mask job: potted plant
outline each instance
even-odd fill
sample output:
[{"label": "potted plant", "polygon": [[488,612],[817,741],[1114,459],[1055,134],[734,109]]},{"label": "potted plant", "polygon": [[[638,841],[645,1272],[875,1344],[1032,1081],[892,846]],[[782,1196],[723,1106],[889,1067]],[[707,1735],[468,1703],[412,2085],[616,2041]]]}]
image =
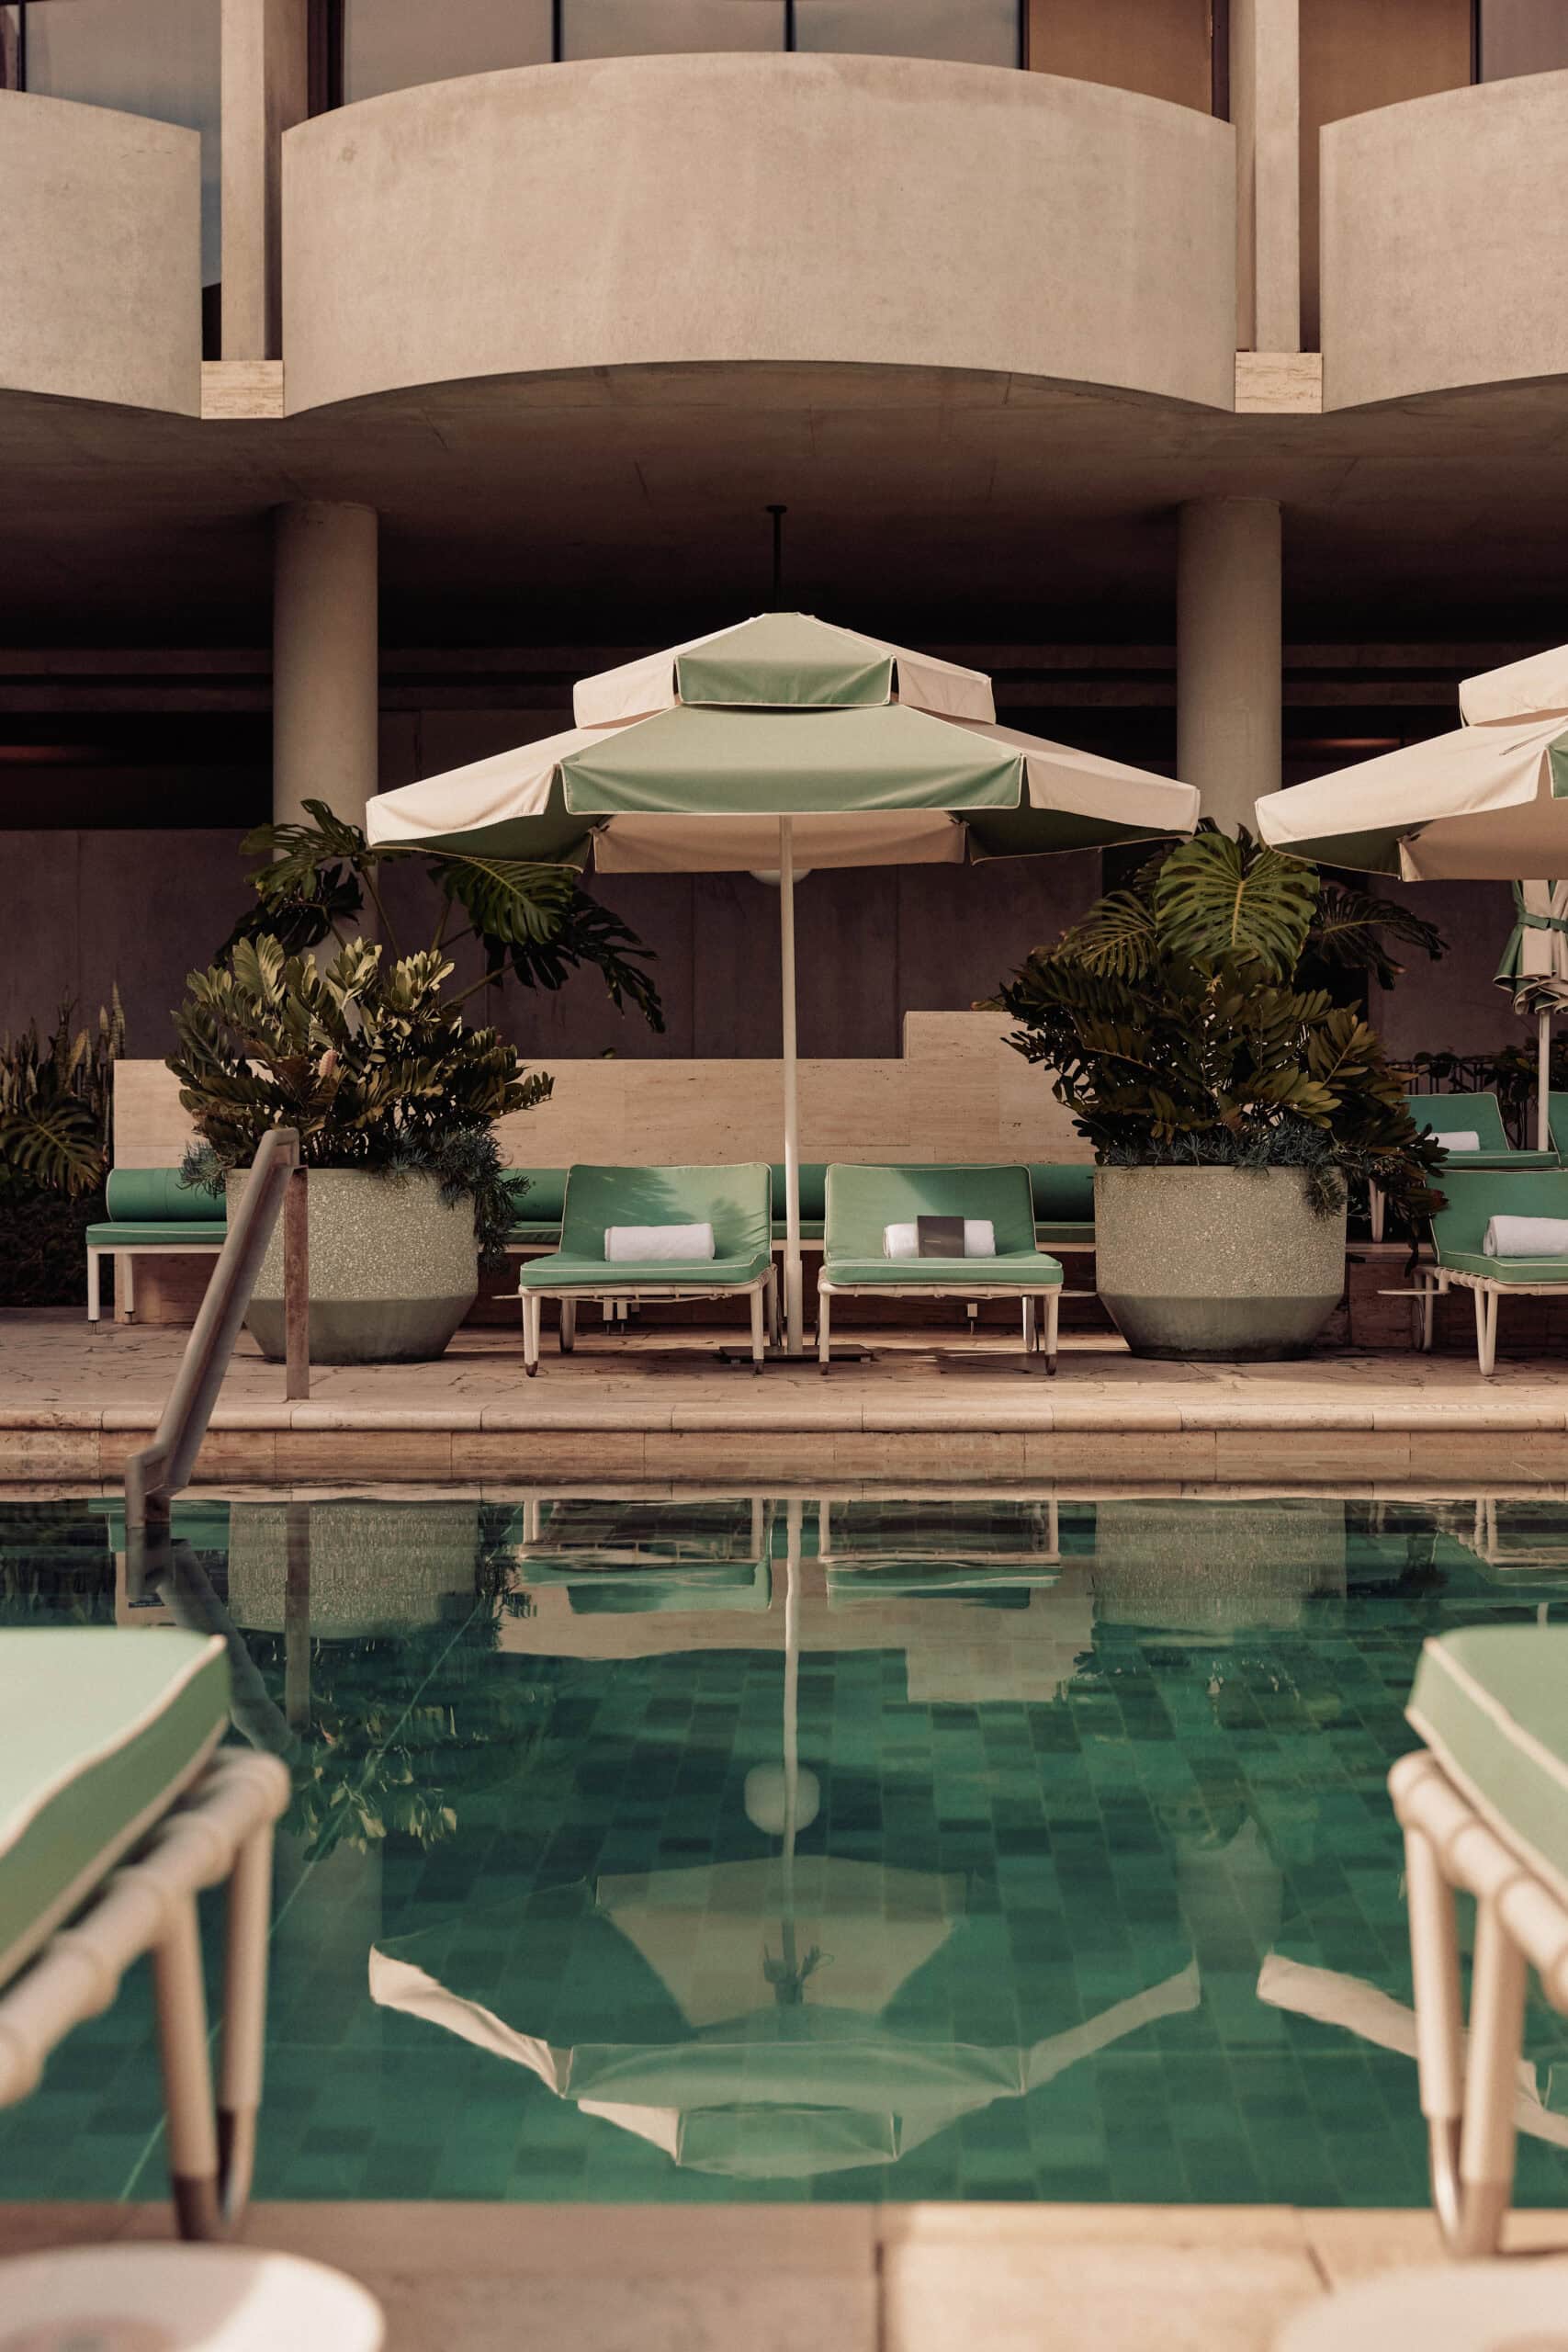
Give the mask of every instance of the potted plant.
[{"label": "potted plant", "polygon": [[1009,1043],[1053,1072],[1056,1092],[1094,1147],[1098,1291],[1134,1353],[1176,1358],[1282,1358],[1305,1352],[1343,1293],[1347,1187],[1371,1180],[1408,1219],[1441,1203],[1430,1182],[1440,1147],[1417,1130],[1379,1038],[1350,997],[1369,969],[1386,981],[1398,972],[1384,943],[1390,934],[1439,954],[1438,935],[1399,906],[1322,882],[1313,866],[1205,824],[1191,839],[1157,854],[1048,948],[1035,951],[997,1000],[1021,1025]]},{"label": "potted plant", "polygon": [[[479,1265],[498,1263],[517,1212],[517,1185],[507,1178],[493,1129],[498,1119],[547,1099],[552,1080],[523,1069],[515,1048],[492,1027],[468,1027],[463,1006],[510,973],[525,987],[558,988],[574,969],[595,966],[617,1005],[631,998],[656,1029],[663,1026],[656,990],[640,964],[649,953],[614,915],[582,894],[572,868],[522,861],[368,850],[363,833],[311,801],[310,824],[260,828],[243,845],[263,860],[250,876],[258,902],[236,925],[210,968],[189,975],[170,1062],[197,1134],[184,1168],[186,1182],[239,1195],[261,1136],[277,1125],[297,1128],[309,1174],[310,1355],[320,1363],[426,1360],[440,1355],[476,1298]],[[431,945],[401,956],[377,876],[381,865],[416,854],[435,885],[438,913]],[[284,1356],[282,1236],[276,1231],[257,1279],[246,1323],[269,1359]],[[453,987],[453,953],[465,939],[479,947],[483,968],[467,986]],[[368,899],[386,944],[353,935]],[[322,963],[313,952],[331,937],[336,951]]]},{"label": "potted plant", "polygon": [[125,1049],[125,1018],[116,990],[111,1010],[100,1007],[96,1029],[72,1030],[72,1005],[62,1006],[53,1033],[41,1037],[36,1021],[19,1035],[0,1040],[0,1213],[7,1245],[0,1259],[0,1307],[61,1305],[81,1298],[85,1230],[104,1215],[110,1146],[113,1067]]}]

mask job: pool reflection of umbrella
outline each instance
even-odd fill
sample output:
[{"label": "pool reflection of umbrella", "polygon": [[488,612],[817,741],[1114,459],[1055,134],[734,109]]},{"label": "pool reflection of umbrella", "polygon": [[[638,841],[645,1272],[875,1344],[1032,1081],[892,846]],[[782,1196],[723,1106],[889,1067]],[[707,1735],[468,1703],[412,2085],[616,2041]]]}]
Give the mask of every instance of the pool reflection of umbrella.
[{"label": "pool reflection of umbrella", "polygon": [[[817,1781],[798,1761],[797,1722],[802,1504],[786,1504],[784,1756],[782,1769],[757,1767],[747,1780],[752,1822],[782,1838],[776,1857],[620,1876],[544,1894],[520,1918],[489,1914],[479,1939],[487,1954],[483,2000],[461,1989],[465,1921],[370,1953],[370,1995],[527,2070],[558,2097],[660,2148],[681,2166],[738,2177],[800,2177],[858,2165],[892,2164],[964,2114],[1038,2087],[1077,2061],[1156,2018],[1196,2007],[1201,1994],[1194,1964],[1067,2030],[1033,2041],[999,2042],[887,2019],[886,2013],[964,1920],[963,1879],[795,1850],[817,1809]],[[493,1951],[500,1942],[526,1961],[534,1949],[553,1956],[557,1979],[536,1995],[551,2030],[522,2031],[493,2007]]]}]

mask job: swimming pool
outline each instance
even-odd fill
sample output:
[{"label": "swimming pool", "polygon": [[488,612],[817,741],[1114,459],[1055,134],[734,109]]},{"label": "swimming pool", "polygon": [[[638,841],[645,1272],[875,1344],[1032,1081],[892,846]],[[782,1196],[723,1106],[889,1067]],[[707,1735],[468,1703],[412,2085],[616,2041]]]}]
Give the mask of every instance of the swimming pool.
[{"label": "swimming pool", "polygon": [[[231,1634],[235,1734],[287,1754],[297,1791],[279,1839],[270,2039],[259,2196],[540,2199],[976,2199],[1421,2203],[1426,2175],[1414,2076],[1400,1841],[1383,1786],[1421,1639],[1461,1623],[1562,1616],[1568,1605],[1568,1503],[1056,1498],[918,1495],[191,1501],[176,1513],[176,1570],[145,1593],[129,1589],[117,1509],[107,1500],[0,1505],[0,1623],[198,1622]],[[111,2012],[66,2041],[36,2097],[0,2117],[0,2199],[163,2195],[150,2006],[138,1976]],[[1518,2201],[1568,2198],[1568,2026],[1535,2009]]]}]

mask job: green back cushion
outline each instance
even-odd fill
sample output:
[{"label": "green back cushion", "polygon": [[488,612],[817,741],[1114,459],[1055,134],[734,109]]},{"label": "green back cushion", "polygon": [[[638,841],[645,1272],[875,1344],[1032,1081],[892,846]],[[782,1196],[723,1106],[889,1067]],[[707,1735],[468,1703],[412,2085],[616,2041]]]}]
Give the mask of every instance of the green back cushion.
[{"label": "green back cushion", "polygon": [[716,1259],[748,1259],[771,1253],[770,1170],[764,1163],[736,1166],[608,1167],[576,1164],[569,1172],[562,1221],[562,1250],[568,1256],[604,1261],[605,1229],[611,1227],[713,1224]]},{"label": "green back cushion", "polygon": [[1029,1171],[1024,1166],[862,1166],[838,1162],[829,1168],[827,1184],[827,1250],[833,1258],[865,1260],[884,1257],[884,1227],[927,1215],[953,1216],[993,1221],[998,1255],[1034,1250],[1034,1206]]},{"label": "green back cushion", "polygon": [[114,1168],[107,1177],[107,1204],[110,1221],[125,1223],[226,1223],[226,1202],[222,1192],[215,1195],[203,1189],[181,1184],[177,1168]]},{"label": "green back cushion", "polygon": [[1043,1223],[1079,1222],[1092,1223],[1095,1216],[1093,1163],[1031,1163],[1029,1169],[1036,1218]]},{"label": "green back cushion", "polygon": [[1510,1147],[1496,1095],[1492,1092],[1408,1095],[1405,1102],[1417,1126],[1439,1136],[1452,1132],[1473,1132],[1479,1135],[1481,1150],[1507,1150]]},{"label": "green back cushion", "polygon": [[1550,1129],[1552,1147],[1561,1153],[1568,1153],[1568,1093],[1553,1091],[1549,1096]]},{"label": "green back cushion", "polygon": [[[821,1221],[825,1215],[825,1193],[827,1163],[798,1164],[800,1211],[803,1220]],[[784,1166],[775,1163],[770,1170],[773,1218],[782,1223],[786,1217]]]},{"label": "green back cushion", "polygon": [[520,1168],[507,1170],[504,1180],[513,1195],[513,1217],[518,1223],[541,1225],[559,1222],[563,1212],[568,1172],[567,1168]]},{"label": "green back cushion", "polygon": [[175,1629],[73,1627],[0,1631],[0,1984],[16,1971],[141,1832],[216,1741],[227,1719],[230,1668],[222,1639]]},{"label": "green back cushion", "polygon": [[1568,1171],[1481,1171],[1450,1167],[1441,1170],[1437,1180],[1449,1205],[1433,1216],[1430,1227],[1440,1261],[1457,1255],[1482,1255],[1487,1225],[1494,1215],[1568,1219]]}]

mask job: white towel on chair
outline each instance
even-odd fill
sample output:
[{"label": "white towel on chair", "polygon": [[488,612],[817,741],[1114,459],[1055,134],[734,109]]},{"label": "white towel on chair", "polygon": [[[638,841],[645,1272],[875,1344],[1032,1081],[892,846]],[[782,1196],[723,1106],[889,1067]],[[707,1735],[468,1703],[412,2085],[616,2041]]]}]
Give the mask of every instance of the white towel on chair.
[{"label": "white towel on chair", "polygon": [[[919,1255],[917,1222],[892,1224],[884,1228],[885,1255],[890,1260],[917,1259]],[[990,1258],[996,1255],[994,1221],[964,1219],[964,1258]],[[939,1263],[942,1261],[934,1259],[927,1262]]]},{"label": "white towel on chair", "polygon": [[1425,1130],[1450,1153],[1477,1152],[1482,1148],[1479,1131],[1444,1131],[1433,1128]]},{"label": "white towel on chair", "polygon": [[610,1227],[605,1230],[605,1258],[611,1263],[712,1261],[716,1254],[714,1229],[711,1223]]},{"label": "white towel on chair", "polygon": [[1486,1229],[1482,1251],[1485,1256],[1499,1258],[1568,1258],[1568,1219],[1495,1215]]}]

